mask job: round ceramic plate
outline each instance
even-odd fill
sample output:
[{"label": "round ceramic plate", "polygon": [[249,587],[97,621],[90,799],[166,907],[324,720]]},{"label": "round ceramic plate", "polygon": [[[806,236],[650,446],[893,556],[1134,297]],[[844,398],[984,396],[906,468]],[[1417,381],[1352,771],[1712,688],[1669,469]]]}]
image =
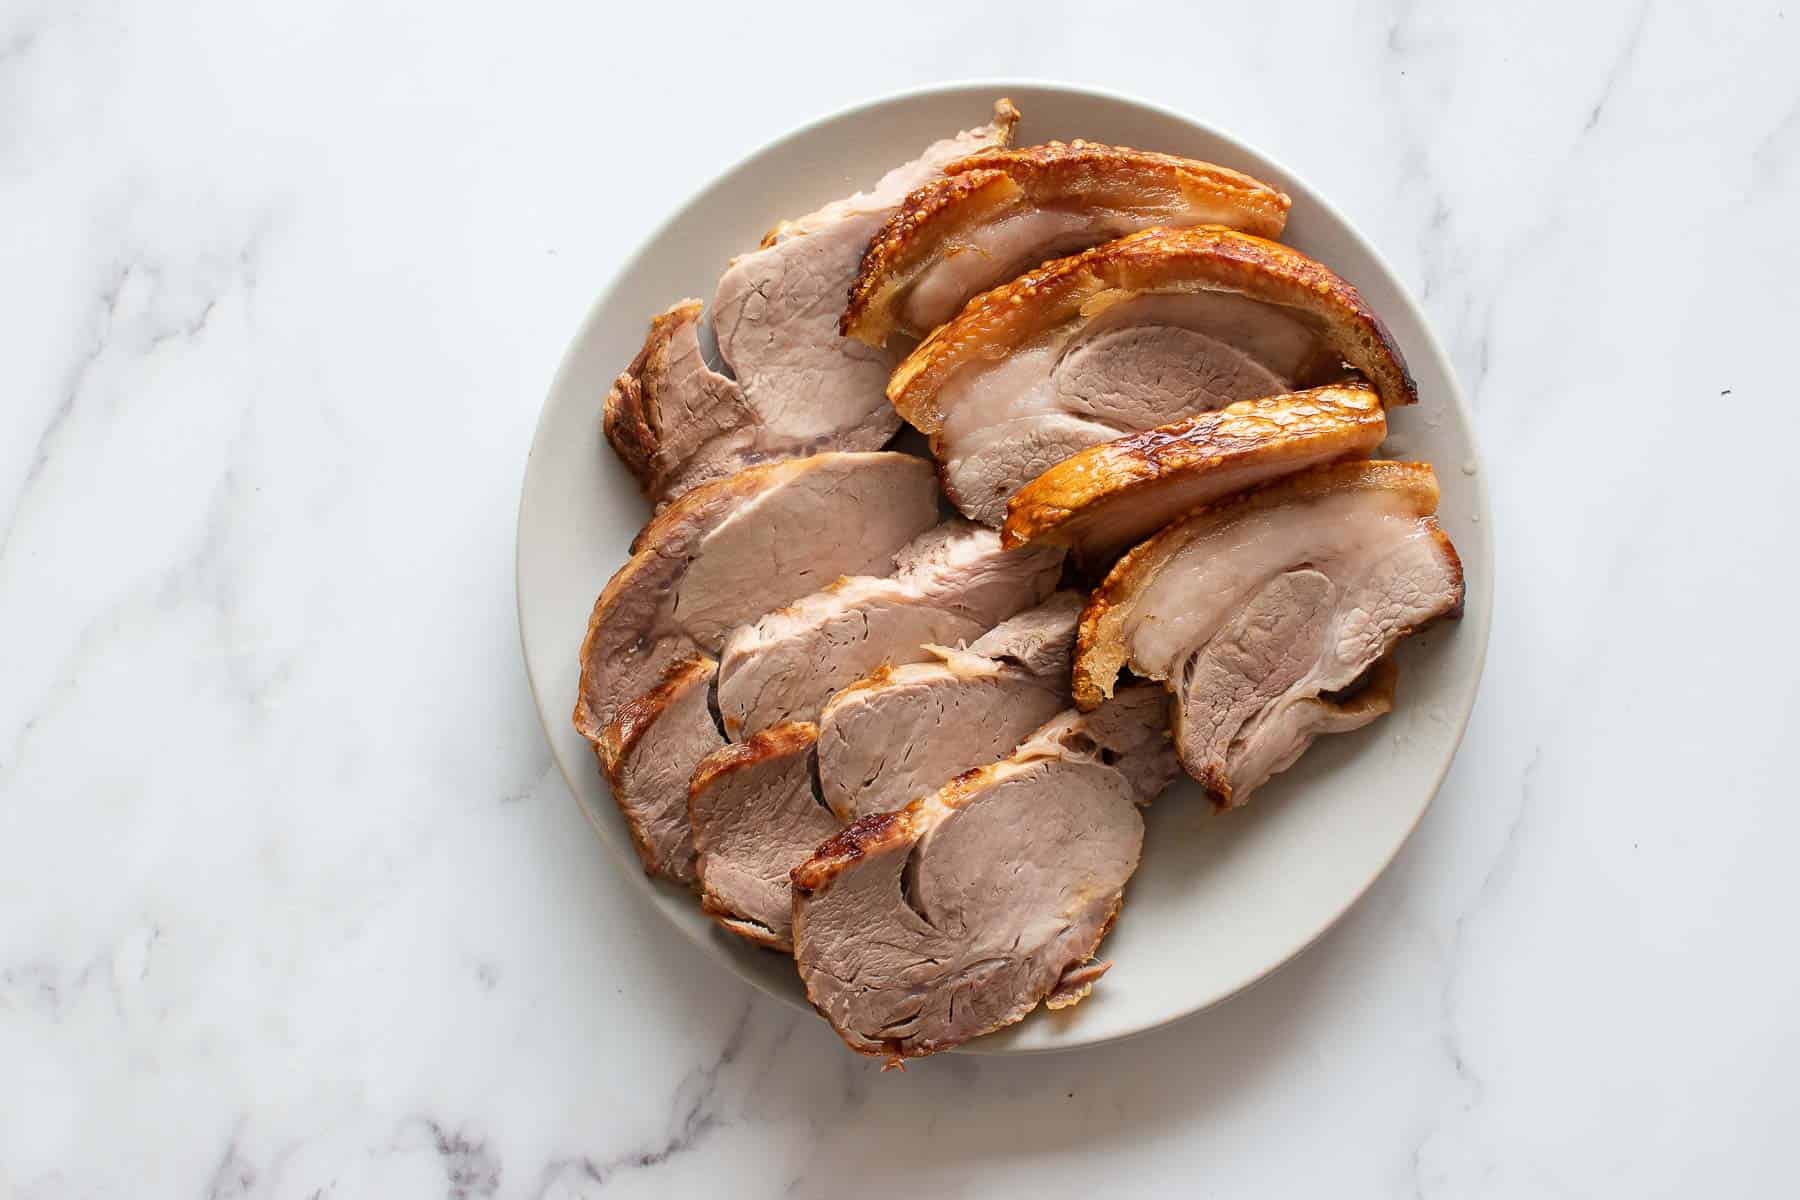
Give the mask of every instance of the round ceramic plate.
[{"label": "round ceramic plate", "polygon": [[1090,1044],[1144,1031],[1213,1005],[1275,970],[1330,927],[1389,864],[1425,811],[1454,754],[1476,694],[1488,634],[1492,582],[1491,524],[1469,415],[1445,355],[1397,278],[1373,248],[1301,178],[1254,149],[1187,117],[1136,100],[1062,85],[998,82],[939,87],[872,102],[801,127],[725,171],[650,237],[601,295],[567,352],[546,401],[527,464],[518,526],[517,585],[523,651],[539,711],[560,769],[621,870],[640,881],[663,916],[727,968],[786,1003],[805,1005],[792,960],[749,946],[703,917],[690,893],[646,879],[587,743],[571,727],[580,645],[592,604],[649,513],[629,473],[606,451],[600,433],[600,406],[611,380],[639,348],[650,316],[683,296],[709,296],[729,257],[756,244],[772,224],[864,187],[938,137],[987,121],[994,98],[1009,95],[1023,112],[1016,144],[1080,138],[1175,153],[1234,167],[1282,188],[1294,201],[1284,239],[1349,279],[1387,323],[1417,377],[1421,402],[1394,414],[1384,456],[1433,461],[1442,487],[1440,518],[1463,557],[1469,585],[1464,619],[1438,625],[1401,646],[1399,700],[1395,712],[1358,733],[1322,738],[1294,768],[1269,783],[1245,809],[1217,816],[1185,779],[1148,808],[1145,854],[1117,925],[1101,949],[1116,966],[1084,1004],[1054,1015],[1042,1011],[968,1049],[991,1052],[1039,1051]]}]

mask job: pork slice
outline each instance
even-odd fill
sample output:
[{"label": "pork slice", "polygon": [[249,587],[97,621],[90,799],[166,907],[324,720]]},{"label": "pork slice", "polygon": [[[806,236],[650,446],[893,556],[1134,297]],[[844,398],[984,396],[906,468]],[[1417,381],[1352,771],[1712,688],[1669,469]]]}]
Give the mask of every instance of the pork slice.
[{"label": "pork slice", "polygon": [[1008,499],[1046,469],[1088,447],[1242,401],[1323,384],[1361,370],[1387,406],[1413,402],[1413,384],[1387,332],[1349,284],[1291,248],[1226,229],[1210,226],[1181,230],[1147,230],[1047,264],[977,298],[904,360],[889,382],[888,396],[906,419],[930,435],[949,497],[966,516],[996,526],[1004,518]]},{"label": "pork slice", "polygon": [[1004,520],[1008,501],[1022,487],[1072,455],[1115,438],[1244,401],[1289,392],[1296,382],[1314,373],[1320,338],[1304,321],[1279,308],[1228,295],[1149,296],[1121,302],[1067,340],[1054,360],[1043,346],[1006,367],[970,373],[950,385],[954,406],[932,443],[942,462],[945,492],[965,515],[996,526]]},{"label": "pork slice", "polygon": [[952,318],[967,300],[1050,258],[1078,251],[1153,226],[1224,225],[1271,239],[1281,234],[1289,205],[1288,196],[1242,173],[1197,160],[1079,141],[979,152],[946,166],[945,173],[918,186],[870,242],[839,328],[846,334],[878,347],[895,334],[920,337]]},{"label": "pork slice", "polygon": [[1009,547],[1041,543],[1066,546],[1090,579],[1103,574],[1122,552],[1188,512],[1248,488],[1319,465],[1370,454],[1386,434],[1386,420],[1377,395],[1368,387],[1352,383],[1237,402],[1224,408],[1096,445],[1050,467],[1010,498],[1003,537]]},{"label": "pork slice", "polygon": [[889,441],[900,421],[882,395],[893,357],[839,336],[836,322],[868,240],[912,189],[938,173],[946,163],[978,150],[1005,144],[1018,112],[1002,100],[991,123],[933,143],[916,159],[887,173],[874,188],[831,203],[804,217],[779,224],[758,249],[735,259],[718,282],[710,314],[711,329],[728,375],[710,368],[699,355],[699,303],[687,300],[654,321],[644,348],[615,383],[605,408],[607,437],[653,501],[666,502],[699,484],[752,464],[829,450],[874,450]]},{"label": "pork slice", "polygon": [[1461,563],[1433,516],[1437,502],[1436,478],[1427,464],[1349,462],[1297,475],[1244,496],[1198,510],[1126,555],[1094,594],[1082,619],[1073,679],[1075,700],[1084,707],[1100,703],[1124,665],[1145,678],[1164,680],[1175,697],[1175,733],[1182,764],[1222,807],[1241,805],[1268,777],[1292,764],[1318,734],[1356,729],[1392,707],[1392,667],[1371,673],[1401,639],[1436,619],[1460,614],[1464,589]]},{"label": "pork slice", "polygon": [[694,844],[690,833],[686,802],[688,781],[701,761],[726,743],[711,714],[708,696],[717,666],[712,659],[694,658],[671,664],[656,687],[620,707],[595,744],[596,753],[647,873],[692,886],[697,881]]},{"label": "pork slice", "polygon": [[736,381],[711,369],[705,362],[698,336],[703,303],[691,298],[654,317],[644,347],[615,380],[603,406],[603,427],[607,440],[637,478],[646,497],[663,504],[696,487],[752,464],[758,456],[755,414]]},{"label": "pork slice", "polygon": [[640,532],[631,558],[610,580],[595,604],[584,643],[575,726],[593,741],[622,704],[648,691],[671,664],[698,656],[717,655],[727,631],[816,590],[842,575],[884,569],[896,551],[937,522],[937,486],[929,464],[913,456],[881,452],[829,454],[754,468],[697,489],[667,509]]},{"label": "pork slice", "polygon": [[949,1048],[1016,1022],[1048,999],[1060,1005],[1078,1000],[1104,966],[1090,961],[1115,918],[1141,851],[1143,827],[1138,811],[1176,772],[1164,729],[1163,699],[1154,687],[1125,688],[1101,713],[1060,715],[1004,760],[963,775],[897,813],[866,816],[823,845],[793,873],[795,958],[810,1000],[852,1049],[896,1062]]},{"label": "pork slice", "polygon": [[895,665],[928,659],[927,644],[964,642],[975,639],[1006,618],[1045,599],[1054,589],[1061,570],[1061,551],[1006,552],[994,531],[957,520],[924,536],[923,544],[900,552],[901,569],[891,577],[849,577],[739,629],[727,638],[720,660],[718,702],[728,734],[737,739],[784,721],[815,720],[832,694],[884,664]]},{"label": "pork slice", "polygon": [[938,660],[882,669],[834,694],[819,717],[818,774],[824,801],[842,820],[896,809],[941,787],[957,775],[1007,756],[1031,733],[1069,705],[1069,662],[1083,597],[1064,590],[1041,605],[1003,622],[964,649],[936,646],[927,648]]},{"label": "pork slice", "polygon": [[823,805],[816,790],[813,767],[817,728],[809,723],[785,723],[752,735],[747,741],[722,747],[698,765],[689,788],[688,815],[693,831],[704,910],[730,931],[773,950],[791,950],[791,904],[789,873],[821,843],[842,828],[843,823]]}]

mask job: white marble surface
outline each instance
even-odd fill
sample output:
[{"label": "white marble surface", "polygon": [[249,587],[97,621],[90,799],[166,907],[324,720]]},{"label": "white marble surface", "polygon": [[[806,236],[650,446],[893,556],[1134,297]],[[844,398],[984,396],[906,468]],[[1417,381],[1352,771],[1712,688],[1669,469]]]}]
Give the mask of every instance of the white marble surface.
[{"label": "white marble surface", "polygon": [[[1796,804],[1793,448],[1800,431],[1789,328],[1800,309],[1800,11],[1754,4],[1241,6],[1124,19],[1097,6],[882,7],[474,5],[11,0],[0,17],[0,907],[0,1196],[465,1197],[888,1195],[1778,1196],[1800,1190]],[[1478,412],[1498,527],[1497,617],[1483,694],[1449,783],[1399,862],[1332,935],[1267,983],[1212,1012],[1131,1043],[1027,1061],[946,1057],[881,1077],[822,1026],[753,994],[670,933],[593,841],[551,766],[526,693],[513,625],[512,524],[525,446],[556,358],[596,290],[661,214],[721,165],[810,115],[921,81],[1005,73],[1104,83],[1191,111],[1267,147],[1333,196],[1407,276],[1450,345]]]}]

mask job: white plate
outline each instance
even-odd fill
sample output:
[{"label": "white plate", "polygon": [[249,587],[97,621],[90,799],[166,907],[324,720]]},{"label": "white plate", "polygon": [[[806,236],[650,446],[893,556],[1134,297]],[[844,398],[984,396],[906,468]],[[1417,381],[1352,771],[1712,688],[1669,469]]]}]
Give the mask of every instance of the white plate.
[{"label": "white plate", "polygon": [[1323,738],[1298,765],[1262,789],[1246,809],[1216,818],[1185,780],[1150,807],[1144,863],[1130,886],[1121,918],[1102,950],[1117,965],[1086,1002],[1063,1014],[1039,1014],[969,1049],[1014,1052],[1069,1048],[1139,1033],[1210,1006],[1261,978],[1302,950],[1342,915],[1390,862],[1426,810],[1454,754],[1475,697],[1488,635],[1492,586],[1491,523],[1469,415],[1445,355],[1391,269],[1348,223],[1296,175],[1257,151],[1191,119],[1137,100],[1062,85],[1000,82],[938,87],[871,102],[802,127],[727,170],[654,233],[606,289],[569,347],[546,401],[527,464],[518,527],[517,588],[524,655],[539,711],[559,766],[602,839],[669,921],[738,975],[788,1004],[805,1005],[791,960],[750,947],[702,918],[690,894],[646,879],[588,746],[571,728],[579,647],[591,605],[648,513],[629,473],[604,449],[599,410],[610,381],[639,348],[650,316],[682,296],[708,296],[729,257],[755,245],[769,226],[865,186],[936,138],[985,121],[993,98],[1008,94],[1023,111],[1018,144],[1082,138],[1186,155],[1238,168],[1284,189],[1294,201],[1285,239],[1348,278],[1391,328],[1417,378],[1421,402],[1393,414],[1388,454],[1436,463],[1443,496],[1439,517],[1462,554],[1468,579],[1466,614],[1403,645],[1398,709],[1360,733]]}]

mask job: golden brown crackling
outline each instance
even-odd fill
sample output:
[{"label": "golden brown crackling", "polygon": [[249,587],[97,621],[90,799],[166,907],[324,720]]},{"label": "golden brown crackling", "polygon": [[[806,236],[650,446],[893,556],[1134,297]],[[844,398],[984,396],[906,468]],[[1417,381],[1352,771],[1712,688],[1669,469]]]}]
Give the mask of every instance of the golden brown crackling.
[{"label": "golden brown crackling", "polygon": [[916,189],[871,241],[852,286],[839,331],[879,348],[894,330],[902,291],[916,270],[933,259],[959,235],[1009,207],[1042,208],[1075,203],[1124,210],[1138,209],[1176,193],[1196,201],[1234,210],[1233,226],[1261,237],[1276,238],[1282,233],[1291,201],[1284,193],[1248,175],[1210,163],[1171,155],[1079,140],[982,151],[949,164],[944,175]]},{"label": "golden brown crackling", "polygon": [[1000,169],[1018,181],[1034,201],[1087,191],[1091,186],[1108,195],[1136,192],[1147,184],[1171,183],[1182,189],[1224,199],[1241,208],[1255,227],[1243,227],[1244,232],[1272,238],[1281,234],[1292,201],[1284,193],[1250,175],[1206,161],[1125,146],[1076,139],[1067,143],[1054,140],[1030,147],[990,149],[976,152],[948,165],[947,175],[983,169]]},{"label": "golden brown crackling", "polygon": [[1342,458],[1371,452],[1385,437],[1386,419],[1377,394],[1366,386],[1351,383],[1244,401],[1091,447],[1052,466],[1010,498],[1002,542],[1008,550],[1035,542],[1069,546],[1077,540],[1082,525],[1102,507],[1131,502],[1172,479],[1282,459],[1303,443],[1326,437],[1342,441]]},{"label": "golden brown crackling", "polygon": [[669,344],[679,329],[698,320],[704,303],[689,297],[653,317],[646,341],[622,373],[616,377],[603,405],[603,431],[609,443],[634,476],[647,497],[653,497],[659,481],[654,459],[662,437],[655,421],[658,386],[666,375]]},{"label": "golden brown crackling", "polygon": [[896,328],[897,288],[890,285],[896,276],[920,266],[953,231],[974,226],[991,213],[1001,211],[1018,201],[1021,191],[1017,181],[1000,169],[976,169],[932,180],[909,195],[905,203],[872,238],[850,287],[847,304],[839,323],[840,333],[880,349]]},{"label": "golden brown crackling", "polygon": [[[1003,97],[995,101],[990,123],[995,133],[995,141],[998,148],[1004,148],[1010,144],[1015,127],[1021,116],[1020,111],[1009,98]],[[783,219],[764,234],[758,249],[767,249],[795,235],[793,231],[798,220]]]},{"label": "golden brown crackling", "polygon": [[1169,559],[1193,542],[1260,513],[1289,505],[1315,502],[1345,491],[1378,491],[1405,501],[1412,516],[1428,521],[1434,536],[1450,557],[1460,586],[1463,570],[1452,546],[1433,518],[1440,494],[1434,470],[1428,463],[1377,460],[1347,462],[1320,467],[1202,507],[1170,525],[1123,556],[1092,595],[1079,623],[1071,688],[1078,708],[1089,712],[1111,696],[1116,678],[1130,654],[1119,623],[1140,589],[1148,584]]},{"label": "golden brown crackling", "polygon": [[886,394],[903,417],[919,429],[933,434],[943,426],[940,393],[953,374],[967,364],[1010,354],[1052,329],[1114,300],[1137,294],[1224,290],[1294,310],[1320,322],[1331,348],[1372,382],[1387,408],[1415,402],[1416,389],[1398,349],[1385,328],[1354,287],[1324,266],[1288,246],[1218,226],[1200,226],[1182,229],[1148,229],[1041,266],[970,301],[955,319],[935,331],[892,373]]}]

